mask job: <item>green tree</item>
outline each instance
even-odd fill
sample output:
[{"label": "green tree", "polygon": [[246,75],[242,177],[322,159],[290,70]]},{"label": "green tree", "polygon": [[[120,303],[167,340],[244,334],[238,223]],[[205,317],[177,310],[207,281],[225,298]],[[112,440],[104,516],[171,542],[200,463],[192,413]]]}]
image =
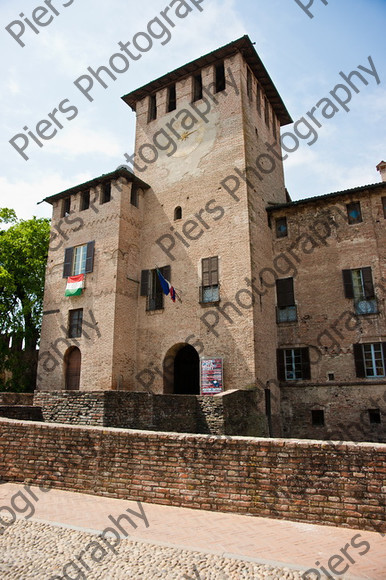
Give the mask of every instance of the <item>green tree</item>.
[{"label": "green tree", "polygon": [[49,220],[35,217],[28,220],[19,220],[12,209],[0,208],[0,224],[7,224],[0,232],[0,378],[0,390],[19,391],[33,391],[36,379],[37,361],[37,351],[42,315],[45,271],[48,250],[50,226]]}]

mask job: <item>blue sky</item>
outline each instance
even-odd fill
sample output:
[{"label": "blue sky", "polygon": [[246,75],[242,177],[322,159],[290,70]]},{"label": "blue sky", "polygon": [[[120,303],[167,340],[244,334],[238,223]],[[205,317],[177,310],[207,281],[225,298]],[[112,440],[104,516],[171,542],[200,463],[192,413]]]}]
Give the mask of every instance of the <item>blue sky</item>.
[{"label": "blue sky", "polygon": [[[178,20],[169,43],[163,46],[155,40],[153,48],[106,88],[96,87],[92,94],[94,101],[89,103],[72,83],[90,67],[96,68],[107,63],[111,55],[118,50],[118,41],[128,42],[169,4],[172,0],[147,0],[146,4],[127,0],[74,0],[69,6],[70,0],[50,0],[59,14],[36,35],[27,25],[22,40],[26,45],[23,49],[4,28],[22,14],[30,19],[35,8],[45,5],[42,0],[0,0],[1,29],[0,36],[1,69],[0,116],[0,178],[1,206],[13,207],[21,218],[36,215],[50,217],[51,208],[48,204],[35,205],[45,197],[114,169],[125,162],[124,153],[133,151],[135,115],[119,97],[173,69],[245,34],[249,35],[281,95],[294,121],[301,117],[340,82],[339,72],[349,73],[361,65],[369,68],[368,56],[372,57],[381,82],[368,75],[368,87],[358,82],[359,94],[354,94],[348,112],[341,110],[331,120],[324,119],[322,128],[318,129],[318,140],[310,148],[305,140],[285,163],[286,184],[293,200],[380,181],[375,167],[386,155],[385,121],[386,103],[386,42],[385,38],[386,0],[330,0],[326,7],[321,0],[315,0],[311,9],[315,17],[311,20],[294,0],[202,0],[202,13],[196,9],[184,19]],[[32,131],[65,99],[78,108],[78,115],[70,121],[61,116],[63,128],[40,149],[32,140],[26,152],[30,158],[27,162],[7,142],[26,126]]]}]

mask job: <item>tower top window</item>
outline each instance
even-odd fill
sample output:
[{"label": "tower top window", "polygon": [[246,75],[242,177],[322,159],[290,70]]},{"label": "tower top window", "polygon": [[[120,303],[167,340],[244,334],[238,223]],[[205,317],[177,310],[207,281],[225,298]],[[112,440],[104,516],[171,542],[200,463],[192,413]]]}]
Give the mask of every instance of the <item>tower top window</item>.
[{"label": "tower top window", "polygon": [[203,98],[203,91],[202,76],[201,72],[199,73],[193,77],[193,102],[197,101]]},{"label": "tower top window", "polygon": [[176,84],[172,84],[168,89],[168,91],[167,112],[175,111],[176,107]]},{"label": "tower top window", "polygon": [[220,92],[225,90],[226,86],[225,71],[225,67],[224,62],[223,62],[215,66],[215,73],[216,93]]},{"label": "tower top window", "polygon": [[157,117],[157,101],[156,94],[154,94],[149,97],[149,103],[148,118],[148,122],[155,120]]}]

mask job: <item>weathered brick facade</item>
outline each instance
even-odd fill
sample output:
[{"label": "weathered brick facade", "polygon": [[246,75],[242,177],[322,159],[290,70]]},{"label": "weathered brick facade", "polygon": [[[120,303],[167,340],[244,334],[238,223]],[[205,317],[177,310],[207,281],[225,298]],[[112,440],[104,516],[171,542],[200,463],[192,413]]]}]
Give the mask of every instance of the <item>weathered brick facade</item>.
[{"label": "weathered brick facade", "polygon": [[154,503],[287,519],[312,523],[319,523],[385,532],[384,506],[380,498],[385,491],[386,459],[386,446],[381,444],[325,443],[313,441],[279,440],[237,437],[228,438],[199,435],[145,432],[103,428],[57,425],[0,419],[0,477],[9,481],[51,485],[57,488]]},{"label": "weathered brick facade", "polygon": [[[54,391],[65,389],[72,348],[79,347],[80,391],[149,391],[156,394],[176,393],[176,372],[188,380],[200,357],[223,358],[223,388],[242,389],[255,385],[259,392],[259,414],[266,414],[272,435],[331,438],[344,421],[359,427],[339,439],[386,441],[385,412],[386,323],[385,319],[386,205],[386,182],[292,203],[284,186],[283,165],[280,159],[279,127],[292,122],[277,91],[248,38],[243,38],[123,97],[137,114],[135,157],[127,154],[128,163],[134,162],[135,175],[123,168],[46,199],[53,205],[53,232],[48,259],[37,390]],[[82,296],[65,297],[67,251],[94,241],[93,266],[87,273]],[[170,266],[169,280],[182,300],[174,303],[165,295],[162,306],[152,307],[148,270]],[[199,293],[204,283],[202,259],[217,257],[219,301],[203,303]],[[68,337],[70,310],[83,309],[82,336]],[[368,295],[360,303],[371,310],[364,315],[353,298],[347,298],[347,276],[353,276],[350,291],[358,295],[360,282]],[[177,372],[177,359],[188,343],[196,359]],[[361,218],[349,225],[348,204],[360,203]],[[279,283],[291,278],[280,298],[294,303],[279,306]],[[276,228],[278,220],[286,221],[286,231],[278,236]],[[111,199],[104,200],[104,188],[111,183]],[[63,215],[63,201],[69,200],[69,216]],[[86,192],[92,201],[87,209],[82,209]],[[176,103],[170,101],[170,86],[175,86]],[[364,370],[359,371],[358,347]],[[286,322],[276,317],[288,315],[293,316]]]},{"label": "weathered brick facade", "polygon": [[[34,404],[39,410],[40,416],[45,422],[112,427],[135,429],[223,435],[268,436],[269,432],[266,416],[259,412],[259,401],[257,391],[245,391],[235,390],[211,397],[188,395],[183,397],[176,395],[155,395],[150,393],[130,392],[79,392],[75,391],[35,392]],[[17,407],[6,407],[3,417],[27,419],[30,417],[17,415]]]}]

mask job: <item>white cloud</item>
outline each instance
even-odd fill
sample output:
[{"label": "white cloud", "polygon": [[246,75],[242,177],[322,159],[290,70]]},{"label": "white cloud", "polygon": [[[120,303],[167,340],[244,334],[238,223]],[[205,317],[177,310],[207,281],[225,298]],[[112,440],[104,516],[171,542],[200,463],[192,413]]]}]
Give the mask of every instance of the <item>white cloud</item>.
[{"label": "white cloud", "polygon": [[88,155],[99,154],[114,158],[122,154],[124,149],[123,145],[119,143],[119,139],[111,132],[107,130],[93,129],[86,128],[79,126],[67,128],[66,131],[55,137],[51,145],[50,154],[65,156],[71,158],[81,155]]},{"label": "white cloud", "polygon": [[19,218],[27,219],[33,215],[40,217],[51,217],[51,206],[47,203],[36,205],[44,198],[64,190],[78,183],[84,182],[92,177],[90,174],[80,173],[70,178],[65,178],[61,175],[56,173],[46,173],[42,175],[36,174],[34,178],[28,181],[23,179],[12,181],[0,176],[1,205],[5,207],[10,207],[14,208]]}]

